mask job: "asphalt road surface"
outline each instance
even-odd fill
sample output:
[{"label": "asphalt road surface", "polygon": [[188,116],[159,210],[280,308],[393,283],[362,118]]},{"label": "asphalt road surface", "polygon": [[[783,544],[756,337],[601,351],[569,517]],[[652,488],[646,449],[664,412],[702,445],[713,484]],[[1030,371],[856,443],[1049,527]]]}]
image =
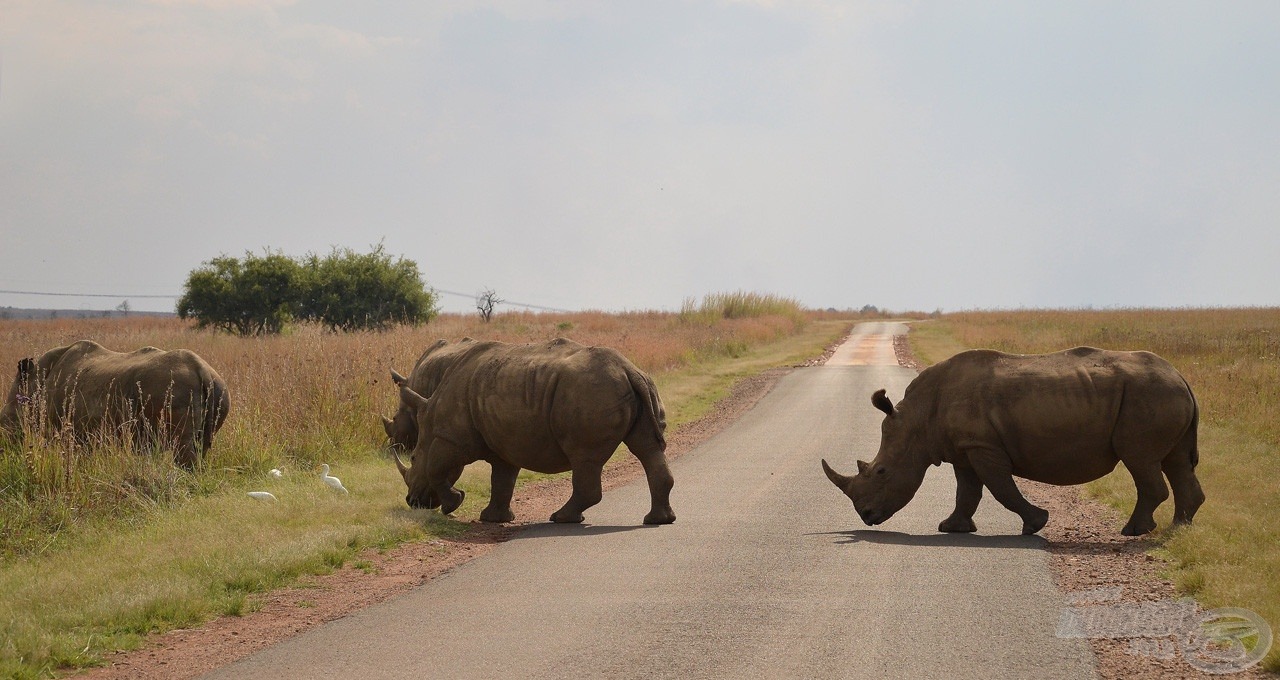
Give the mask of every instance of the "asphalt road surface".
[{"label": "asphalt road surface", "polygon": [[733,426],[674,462],[676,524],[652,528],[639,524],[650,503],[643,479],[606,493],[603,503],[587,511],[585,525],[535,525],[492,552],[400,597],[322,626],[211,674],[215,678],[1094,678],[1094,659],[1085,641],[1053,636],[1064,599],[1051,582],[1043,538],[1019,536],[1021,521],[987,495],[976,517],[980,535],[940,535],[935,526],[951,511],[955,487],[950,467],[933,468],[911,505],[874,530],[861,525],[848,500],[825,478],[818,460],[825,457],[842,472],[853,474],[857,457],[870,461],[878,447],[881,415],[870,403],[870,393],[883,386],[896,402],[915,373],[895,365],[891,337],[907,329],[895,323],[863,324],[827,365],[795,370]]}]

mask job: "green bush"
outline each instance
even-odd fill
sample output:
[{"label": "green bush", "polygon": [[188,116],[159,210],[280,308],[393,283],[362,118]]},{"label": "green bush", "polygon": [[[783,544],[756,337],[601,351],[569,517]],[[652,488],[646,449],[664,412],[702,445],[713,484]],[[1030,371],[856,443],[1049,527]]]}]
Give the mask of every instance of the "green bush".
[{"label": "green bush", "polygon": [[333,331],[385,330],[396,324],[416,325],[427,322],[438,313],[437,296],[424,289],[416,262],[401,258],[393,260],[378,244],[371,253],[361,254],[348,249],[335,249],[325,258],[310,254],[303,264],[305,275],[305,295],[298,305],[302,319],[318,322]]},{"label": "green bush", "polygon": [[393,259],[380,244],[364,255],[348,249],[334,249],[326,258],[311,254],[300,261],[269,251],[261,257],[247,252],[243,260],[226,256],[217,257],[190,273],[177,309],[180,319],[194,318],[199,328],[214,328],[245,337],[280,333],[291,320],[314,321],[334,331],[383,330],[397,324],[415,325],[428,322],[439,312],[436,295],[425,288],[416,263],[403,258]]},{"label": "green bush", "polygon": [[177,304],[177,313],[181,319],[194,318],[201,329],[210,327],[243,336],[279,333],[292,318],[302,278],[302,269],[296,261],[281,254],[268,252],[261,257],[247,252],[243,260],[223,255],[205,263],[189,275],[183,294]]}]

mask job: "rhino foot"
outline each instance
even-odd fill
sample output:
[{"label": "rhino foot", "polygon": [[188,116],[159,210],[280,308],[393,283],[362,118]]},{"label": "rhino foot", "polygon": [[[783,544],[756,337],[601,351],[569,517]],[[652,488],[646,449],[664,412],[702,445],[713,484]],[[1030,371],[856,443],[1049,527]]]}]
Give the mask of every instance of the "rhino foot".
[{"label": "rhino foot", "polygon": [[1154,531],[1156,525],[1153,519],[1139,522],[1135,520],[1131,519],[1122,530],[1122,535],[1129,536],[1140,536]]},{"label": "rhino foot", "polygon": [[938,529],[941,532],[954,533],[969,533],[976,532],[976,525],[971,517],[958,516],[952,515],[940,523]]},{"label": "rhino foot", "polygon": [[1033,507],[1028,516],[1024,516],[1024,525],[1022,531],[1022,535],[1032,535],[1036,533],[1046,525],[1049,517],[1048,511],[1038,508]]},{"label": "rhino foot", "polygon": [[674,522],[676,518],[673,510],[669,508],[663,509],[654,509],[644,517],[643,523],[649,525],[655,525],[670,524]]},{"label": "rhino foot", "polygon": [[440,508],[442,514],[446,515],[450,514],[460,506],[465,498],[465,491],[453,489],[451,495],[446,495],[441,500],[441,504]]},{"label": "rhino foot", "polygon": [[584,519],[581,512],[573,513],[566,512],[562,509],[553,514],[550,518],[550,522],[561,523],[581,523]]},{"label": "rhino foot", "polygon": [[487,507],[480,513],[480,519],[482,522],[495,523],[505,523],[513,521],[515,518],[514,512],[509,508],[499,508]]}]

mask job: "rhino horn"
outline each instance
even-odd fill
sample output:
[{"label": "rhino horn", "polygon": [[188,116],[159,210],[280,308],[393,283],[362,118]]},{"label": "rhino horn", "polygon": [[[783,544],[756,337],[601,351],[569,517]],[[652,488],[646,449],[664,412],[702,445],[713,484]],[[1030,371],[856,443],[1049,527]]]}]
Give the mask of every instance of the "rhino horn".
[{"label": "rhino horn", "polygon": [[398,455],[398,453],[393,449],[392,451],[394,460],[398,470],[407,485],[408,481],[409,467],[404,464]]},{"label": "rhino horn", "polygon": [[841,474],[832,469],[824,458],[822,464],[824,471],[833,484],[843,491],[845,491],[853,480],[852,478]]},{"label": "rhino horn", "polygon": [[417,410],[427,407],[427,399],[423,397],[405,384],[400,384],[400,391],[402,402],[407,405],[416,412]]},{"label": "rhino horn", "polygon": [[393,369],[390,371],[393,382],[397,385],[402,386],[407,384],[408,382],[406,378]]},{"label": "rhino horn", "polygon": [[393,425],[394,421],[386,416],[381,416],[382,422],[384,426],[384,430],[388,436],[388,437],[392,436],[393,430]]}]

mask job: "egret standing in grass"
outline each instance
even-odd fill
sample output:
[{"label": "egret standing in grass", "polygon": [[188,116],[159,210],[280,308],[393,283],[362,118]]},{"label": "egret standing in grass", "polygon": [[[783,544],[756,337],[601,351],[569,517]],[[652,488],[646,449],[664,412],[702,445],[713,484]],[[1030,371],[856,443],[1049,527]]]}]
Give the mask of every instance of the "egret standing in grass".
[{"label": "egret standing in grass", "polygon": [[349,493],[342,484],[339,478],[330,475],[330,466],[327,464],[322,464],[322,480],[330,487],[343,493]]}]

